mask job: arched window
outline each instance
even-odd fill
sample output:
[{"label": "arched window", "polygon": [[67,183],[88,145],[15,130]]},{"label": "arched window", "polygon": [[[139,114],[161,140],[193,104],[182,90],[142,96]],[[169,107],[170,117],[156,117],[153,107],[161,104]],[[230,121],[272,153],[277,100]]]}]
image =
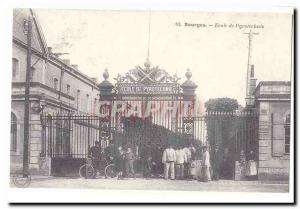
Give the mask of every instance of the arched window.
[{"label": "arched window", "polygon": [[54,83],[54,89],[57,90],[58,90],[58,79],[56,78],[53,79]]},{"label": "arched window", "polygon": [[96,114],[96,110],[97,102],[97,98],[94,99],[93,110],[93,114]]},{"label": "arched window", "polygon": [[285,147],[285,153],[289,154],[290,152],[290,114],[288,114],[285,119],[284,127],[284,131]]},{"label": "arched window", "polygon": [[11,136],[10,146],[10,150],[16,152],[17,150],[17,118],[15,114],[11,112],[11,134],[10,138]]},{"label": "arched window", "polygon": [[15,78],[16,78],[16,77],[18,73],[19,63],[18,59],[14,58],[12,58],[12,77]]}]

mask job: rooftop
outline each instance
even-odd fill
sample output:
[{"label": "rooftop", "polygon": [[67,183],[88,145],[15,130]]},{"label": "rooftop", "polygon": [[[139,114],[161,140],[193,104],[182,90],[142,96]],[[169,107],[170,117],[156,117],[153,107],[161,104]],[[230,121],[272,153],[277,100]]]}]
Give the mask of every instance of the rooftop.
[{"label": "rooftop", "polygon": [[283,100],[289,99],[290,101],[291,97],[291,82],[289,81],[261,81],[257,86],[254,92],[255,98],[258,99],[276,99],[274,98],[281,99],[285,99]]}]

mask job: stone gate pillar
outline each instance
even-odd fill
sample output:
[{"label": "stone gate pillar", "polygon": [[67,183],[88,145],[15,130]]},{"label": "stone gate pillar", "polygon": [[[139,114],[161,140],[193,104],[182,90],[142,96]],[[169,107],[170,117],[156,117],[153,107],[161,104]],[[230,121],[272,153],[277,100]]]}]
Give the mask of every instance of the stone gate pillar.
[{"label": "stone gate pillar", "polygon": [[99,136],[101,141],[103,140],[106,142],[111,141],[111,113],[113,102],[113,93],[112,91],[114,86],[107,80],[109,78],[109,74],[107,69],[106,68],[103,74],[104,81],[103,81],[98,85],[100,92],[99,113],[101,120],[100,118],[99,125]]},{"label": "stone gate pillar", "polygon": [[183,117],[182,115],[183,121],[182,127],[183,131],[183,134],[186,138],[187,141],[189,141],[193,138],[194,134],[194,109],[196,96],[195,92],[197,85],[191,80],[192,74],[189,68],[185,74],[185,75],[187,79],[181,86],[182,90],[182,94],[183,106],[180,108],[183,108]]}]

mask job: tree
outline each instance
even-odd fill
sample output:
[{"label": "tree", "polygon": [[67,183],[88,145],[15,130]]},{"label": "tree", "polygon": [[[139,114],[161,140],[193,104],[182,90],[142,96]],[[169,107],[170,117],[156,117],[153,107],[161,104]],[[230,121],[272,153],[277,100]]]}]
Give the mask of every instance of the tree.
[{"label": "tree", "polygon": [[238,109],[239,105],[236,99],[229,98],[225,97],[226,98],[218,98],[210,99],[206,102],[205,103],[205,107],[207,112],[217,112],[215,111],[222,112],[232,112]]}]

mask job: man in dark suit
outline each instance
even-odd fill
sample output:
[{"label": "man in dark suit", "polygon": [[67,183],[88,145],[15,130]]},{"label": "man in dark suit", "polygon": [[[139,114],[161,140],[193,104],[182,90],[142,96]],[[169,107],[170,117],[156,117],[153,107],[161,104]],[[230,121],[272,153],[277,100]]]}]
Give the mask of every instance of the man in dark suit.
[{"label": "man in dark suit", "polygon": [[221,153],[219,149],[219,146],[217,145],[215,145],[211,158],[212,163],[213,175],[213,180],[217,181],[217,179],[218,181],[220,177],[220,173],[221,157]]},{"label": "man in dark suit", "polygon": [[88,152],[88,155],[92,160],[93,167],[97,170],[101,169],[100,168],[101,160],[101,148],[100,143],[99,141],[95,141],[95,145],[90,148]]}]

